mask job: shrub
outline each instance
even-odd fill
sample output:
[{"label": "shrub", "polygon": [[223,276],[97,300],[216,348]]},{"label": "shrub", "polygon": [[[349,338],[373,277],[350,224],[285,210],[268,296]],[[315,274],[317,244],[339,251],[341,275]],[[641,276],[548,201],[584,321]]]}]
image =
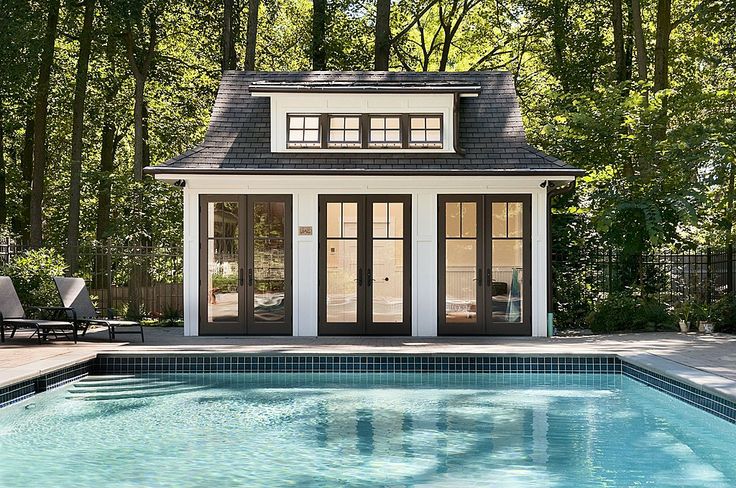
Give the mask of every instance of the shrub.
[{"label": "shrub", "polygon": [[650,299],[645,299],[639,302],[634,319],[634,330],[651,330],[674,329],[677,324],[677,317],[666,304]]},{"label": "shrub", "polygon": [[613,292],[595,303],[593,312],[589,315],[587,321],[593,333],[610,333],[620,331],[639,331],[669,329],[674,328],[677,323],[677,318],[670,310],[668,306],[655,300],[638,297],[629,292]]},{"label": "shrub", "polygon": [[12,280],[19,297],[24,306],[55,306],[59,304],[59,297],[53,280],[54,276],[63,276],[66,265],[62,256],[54,250],[48,249],[36,249],[26,251],[14,258],[0,269],[0,274],[9,276]]},{"label": "shrub", "polygon": [[736,292],[732,292],[721,297],[713,306],[712,315],[716,327],[718,331],[727,332],[736,332]]},{"label": "shrub", "polygon": [[599,334],[631,329],[633,319],[636,313],[637,305],[637,300],[630,293],[624,292],[614,292],[609,294],[604,298],[599,300],[594,304],[593,311],[588,315],[587,321],[593,333]]}]

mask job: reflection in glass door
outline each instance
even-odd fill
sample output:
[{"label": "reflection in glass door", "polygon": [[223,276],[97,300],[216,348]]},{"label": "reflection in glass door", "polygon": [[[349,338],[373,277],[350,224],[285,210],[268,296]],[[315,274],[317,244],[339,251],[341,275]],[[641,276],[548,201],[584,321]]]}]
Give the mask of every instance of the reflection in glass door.
[{"label": "reflection in glass door", "polygon": [[528,274],[531,262],[531,230],[530,197],[525,195],[446,195],[439,198],[439,326],[438,332],[443,335],[485,334],[512,335],[531,335],[529,312],[530,308]]},{"label": "reflection in glass door", "polygon": [[200,334],[225,334],[232,335],[255,334],[291,334],[291,196],[228,196],[201,196],[200,207]]},{"label": "reflection in glass door", "polygon": [[240,243],[242,227],[241,222],[241,199],[237,197],[221,197],[204,201],[201,210],[204,212],[201,229],[206,229],[204,252],[202,263],[204,279],[200,281],[205,285],[206,291],[200,306],[206,310],[206,328],[211,333],[227,333],[240,334],[244,333],[241,273],[242,249]]},{"label": "reflection in glass door", "polygon": [[319,331],[320,335],[363,334],[388,335],[409,335],[411,331],[410,318],[409,266],[410,246],[410,196],[393,195],[389,196],[320,196],[320,226]]}]

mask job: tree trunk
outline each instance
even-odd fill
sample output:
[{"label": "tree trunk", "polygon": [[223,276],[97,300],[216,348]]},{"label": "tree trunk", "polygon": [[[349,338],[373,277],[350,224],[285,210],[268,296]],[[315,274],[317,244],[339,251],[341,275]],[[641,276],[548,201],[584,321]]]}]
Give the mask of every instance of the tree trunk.
[{"label": "tree trunk", "polygon": [[75,83],[75,91],[73,105],[72,146],[70,180],[70,200],[66,255],[66,261],[69,268],[69,272],[72,276],[76,273],[78,265],[78,258],[80,227],[80,210],[84,117],[85,103],[87,87],[89,60],[91,51],[92,29],[96,0],[84,0],[84,17],[82,30],[80,36],[80,44]]},{"label": "tree trunk", "polygon": [[726,239],[726,243],[730,245],[733,244],[733,239],[734,229],[736,225],[736,214],[734,211],[734,203],[736,187],[736,154],[730,158],[727,194],[727,210],[726,221],[728,225]]},{"label": "tree trunk", "polygon": [[[655,93],[668,88],[669,56],[669,51],[671,28],[671,0],[658,0],[656,37],[655,46],[655,65],[653,89]],[[653,128],[653,136],[656,141],[663,141],[666,137],[666,132],[668,123],[667,106],[667,98],[663,97],[661,109]]]},{"label": "tree trunk", "polygon": [[144,136],[144,101],[145,78],[138,78],[135,80],[134,99],[134,179],[138,181],[142,181],[143,177],[142,169],[144,165],[144,147],[145,143]]},{"label": "tree trunk", "polygon": [[612,15],[615,62],[616,82],[622,82],[626,81],[625,47],[623,25],[622,0],[613,0],[612,7]]},{"label": "tree trunk", "polygon": [[43,200],[46,164],[46,132],[51,71],[53,63],[55,42],[59,17],[60,0],[49,0],[49,6],[47,24],[43,44],[35,102],[34,119],[33,174],[30,204],[30,245],[39,248],[43,243],[42,221],[43,217]]},{"label": "tree trunk", "polygon": [[247,71],[254,71],[256,64],[256,53],[258,24],[258,19],[260,0],[249,0],[247,27],[246,52],[244,68]]},{"label": "tree trunk", "polygon": [[116,129],[114,124],[110,119],[110,114],[106,113],[102,131],[102,141],[100,159],[100,176],[98,184],[98,202],[96,220],[96,240],[101,241],[109,237],[110,232],[111,190],[112,185],[111,180],[114,169],[114,163],[116,148]]},{"label": "tree trunk", "polygon": [[375,70],[380,70],[387,71],[389,67],[390,49],[391,45],[390,36],[390,14],[391,0],[377,0],[376,15],[375,40]]},{"label": "tree trunk", "polygon": [[7,217],[6,194],[6,176],[5,159],[4,136],[4,125],[5,121],[4,116],[4,105],[0,99],[0,230],[5,228]]},{"label": "tree trunk", "polygon": [[312,33],[312,43],[311,47],[312,55],[312,66],[314,71],[326,70],[327,64],[327,58],[325,42],[326,30],[326,18],[327,14],[326,7],[326,0],[313,0]]},{"label": "tree trunk", "polygon": [[21,236],[25,242],[29,242],[29,236],[31,191],[33,176],[33,152],[34,130],[34,118],[29,116],[26,120],[24,135],[24,143],[21,155],[21,168],[22,178],[25,183],[22,194],[22,212],[20,220]]},{"label": "tree trunk", "polygon": [[636,59],[638,79],[642,81],[647,80],[648,74],[647,60],[646,43],[642,24],[640,0],[632,0],[632,20],[634,39],[636,50]]},{"label": "tree trunk", "polygon": [[566,21],[568,13],[568,9],[567,0],[553,0],[552,27],[553,37],[552,41],[554,54],[555,74],[560,82],[562,89],[564,93],[569,93],[570,87],[567,77],[567,70],[565,65],[566,33]]},{"label": "tree trunk", "polygon": [[222,48],[222,61],[221,66],[223,71],[235,69],[236,61],[234,41],[233,30],[233,22],[234,10],[233,6],[234,0],[224,0],[223,21]]}]

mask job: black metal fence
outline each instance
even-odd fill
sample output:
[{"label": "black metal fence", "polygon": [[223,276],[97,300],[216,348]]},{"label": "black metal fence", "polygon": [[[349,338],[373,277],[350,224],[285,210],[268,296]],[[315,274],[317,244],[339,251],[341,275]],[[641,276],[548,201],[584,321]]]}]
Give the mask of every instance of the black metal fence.
[{"label": "black metal fence", "polygon": [[[123,245],[106,242],[82,244],[79,248],[79,269],[76,275],[86,279],[90,293],[99,308],[115,308],[122,315],[168,321],[178,321],[183,315],[183,248],[179,246],[159,246]],[[0,241],[0,263],[6,263],[31,247],[3,237]]]},{"label": "black metal fence", "polygon": [[558,296],[564,287],[577,287],[570,295],[580,295],[581,299],[593,300],[604,293],[621,290],[626,287],[635,287],[648,295],[666,303],[673,304],[690,299],[705,303],[712,303],[727,293],[734,291],[736,251],[733,246],[721,249],[708,248],[682,252],[660,252],[634,256],[626,256],[610,251],[592,254],[584,257],[561,254],[553,255],[552,260],[554,287]]}]

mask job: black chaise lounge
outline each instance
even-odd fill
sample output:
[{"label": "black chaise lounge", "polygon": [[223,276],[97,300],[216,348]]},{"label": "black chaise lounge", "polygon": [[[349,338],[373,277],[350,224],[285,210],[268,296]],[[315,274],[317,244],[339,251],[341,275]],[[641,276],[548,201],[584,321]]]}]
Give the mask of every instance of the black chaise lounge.
[{"label": "black chaise lounge", "polygon": [[[57,338],[62,335],[69,339],[71,334],[72,339],[77,343],[77,325],[71,321],[39,319],[27,317],[10,277],[6,276],[0,276],[0,341],[5,343],[5,328],[12,329],[10,338],[14,337],[17,329],[36,329],[33,335],[37,335],[39,343],[43,342],[50,334]],[[34,307],[39,312],[47,311],[57,313],[59,309],[52,307]]]},{"label": "black chaise lounge", "polygon": [[[82,336],[86,334],[87,328],[91,325],[102,325],[107,327],[110,341],[114,340],[117,334],[140,334],[142,343],[144,340],[143,328],[141,322],[101,317],[98,310],[94,307],[85,283],[82,278],[68,277],[55,277],[54,280],[62,302],[64,306],[70,312],[75,323],[82,328]],[[117,330],[120,326],[124,330]]]}]

